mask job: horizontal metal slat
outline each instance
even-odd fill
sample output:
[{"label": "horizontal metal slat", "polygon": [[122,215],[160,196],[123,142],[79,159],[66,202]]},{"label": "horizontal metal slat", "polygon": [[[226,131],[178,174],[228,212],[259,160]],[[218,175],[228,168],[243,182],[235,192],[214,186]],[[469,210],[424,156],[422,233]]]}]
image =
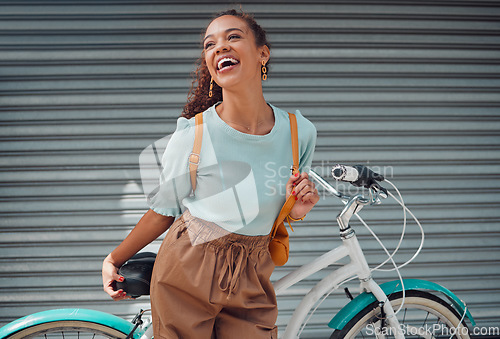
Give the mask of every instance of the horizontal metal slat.
[{"label": "horizontal metal slat", "polygon": [[[175,122],[186,99],[193,63],[200,56],[199,40],[204,26],[215,5],[193,1],[173,4],[145,1],[40,1],[21,1],[0,3],[0,97],[1,141],[0,264],[0,304],[8,306],[9,315],[0,308],[0,323],[43,309],[79,305],[131,317],[140,307],[148,308],[147,298],[117,307],[101,290],[99,272],[102,259],[134,225],[148,206],[141,194],[138,155],[144,147],[175,129]],[[245,5],[267,29],[273,45],[271,74],[264,86],[267,100],[289,111],[298,108],[317,125],[319,133],[314,166],[328,174],[330,164],[347,161],[379,166],[402,190],[409,207],[420,217],[428,234],[422,254],[404,272],[404,276],[435,280],[456,291],[468,304],[480,324],[497,324],[499,295],[495,282],[498,277],[498,204],[495,200],[499,187],[498,120],[500,7],[496,1],[400,1],[302,2],[297,0]],[[339,243],[336,227],[329,226],[342,204],[324,199],[292,235],[292,255],[289,265],[275,270],[276,278]],[[393,246],[399,235],[401,213],[392,202],[361,212],[387,244]],[[321,306],[302,337],[327,337],[332,332],[325,325],[347,300],[340,291]],[[384,260],[384,254],[363,228],[355,226],[372,264]],[[302,294],[279,298],[281,332]],[[412,225],[398,260],[407,258],[418,243],[418,229]],[[391,273],[376,275],[379,282],[396,278]],[[307,289],[324,273],[298,286]],[[40,279],[31,279],[34,271]]]}]

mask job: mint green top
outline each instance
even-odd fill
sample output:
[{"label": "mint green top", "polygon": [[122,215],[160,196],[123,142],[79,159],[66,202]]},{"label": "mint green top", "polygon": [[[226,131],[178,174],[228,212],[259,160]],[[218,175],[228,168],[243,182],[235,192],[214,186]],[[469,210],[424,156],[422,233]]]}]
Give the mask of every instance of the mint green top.
[{"label": "mint green top", "polygon": [[[246,235],[268,235],[285,199],[285,185],[291,175],[290,169],[293,163],[292,154],[290,125],[288,113],[272,105],[275,118],[275,124],[272,130],[266,135],[245,134],[231,127],[220,118],[215,109],[216,104],[203,112],[203,136],[200,163],[198,169],[196,191],[192,194],[188,159],[194,144],[195,119],[178,118],[176,130],[167,144],[163,158],[159,189],[156,194],[149,202],[151,209],[162,215],[178,217],[187,208],[193,216],[215,223],[231,232]],[[308,170],[312,162],[316,139],[316,130],[313,124],[296,111],[299,141],[299,168],[301,172]]]}]

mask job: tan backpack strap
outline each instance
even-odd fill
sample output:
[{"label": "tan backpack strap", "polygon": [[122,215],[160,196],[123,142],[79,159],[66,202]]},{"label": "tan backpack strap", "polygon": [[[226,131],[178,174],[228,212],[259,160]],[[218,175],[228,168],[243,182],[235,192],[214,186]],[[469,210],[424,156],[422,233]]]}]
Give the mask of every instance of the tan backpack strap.
[{"label": "tan backpack strap", "polygon": [[294,114],[288,113],[289,115],[290,120],[291,138],[292,149],[293,159],[293,166],[292,170],[293,174],[295,174],[299,172],[299,153],[298,132],[296,116]]},{"label": "tan backpack strap", "polygon": [[[289,113],[290,120],[291,136],[292,147],[293,157],[293,165],[292,170],[293,174],[299,173],[299,156],[298,137],[298,133],[296,117],[294,114]],[[273,225],[273,228],[271,232],[271,239],[275,236],[278,227],[285,219],[292,209],[296,201],[294,195],[290,195],[284,204],[280,212]]]},{"label": "tan backpack strap", "polygon": [[189,168],[193,193],[196,188],[196,179],[198,166],[200,162],[200,157],[202,141],[203,133],[203,113],[198,113],[195,117],[195,137],[192,152],[189,157]]}]

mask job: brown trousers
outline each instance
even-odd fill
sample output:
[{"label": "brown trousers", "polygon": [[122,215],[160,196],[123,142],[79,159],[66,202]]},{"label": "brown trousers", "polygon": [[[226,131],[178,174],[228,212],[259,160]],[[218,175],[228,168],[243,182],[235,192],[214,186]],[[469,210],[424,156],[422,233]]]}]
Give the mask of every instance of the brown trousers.
[{"label": "brown trousers", "polygon": [[212,338],[224,339],[235,338],[277,338],[277,329],[275,325],[278,312],[274,290],[269,278],[275,267],[268,249],[269,236],[248,236],[231,233],[214,224],[194,217],[187,211],[174,222],[164,240],[157,256],[153,272],[151,287],[151,298],[154,334],[155,338],[207,339]]}]

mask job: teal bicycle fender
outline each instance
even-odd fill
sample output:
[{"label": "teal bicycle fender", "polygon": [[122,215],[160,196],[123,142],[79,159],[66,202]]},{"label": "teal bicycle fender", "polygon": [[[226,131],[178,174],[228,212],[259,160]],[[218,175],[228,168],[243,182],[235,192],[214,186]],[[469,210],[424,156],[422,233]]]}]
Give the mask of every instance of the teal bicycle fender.
[{"label": "teal bicycle fender", "polygon": [[[6,325],[0,329],[0,339],[15,333],[25,328],[32,326],[50,322],[74,320],[90,322],[101,324],[115,329],[127,334],[131,332],[134,326],[133,324],[119,317],[106,313],[98,311],[86,309],[55,309],[32,314],[16,320]],[[139,327],[134,333],[133,338],[139,338],[144,333]]]},{"label": "teal bicycle fender", "polygon": [[[364,292],[351,301],[335,315],[328,325],[330,328],[340,330],[357,314],[367,306],[376,301],[374,294]],[[448,298],[459,314],[463,315],[466,308],[465,304],[452,292],[446,288],[438,284],[429,281],[417,279],[403,279],[405,290],[428,290],[442,293]],[[386,295],[388,295],[402,291],[401,281],[397,280],[381,284],[380,286]],[[466,314],[474,327],[476,324],[468,309],[467,308]]]}]

